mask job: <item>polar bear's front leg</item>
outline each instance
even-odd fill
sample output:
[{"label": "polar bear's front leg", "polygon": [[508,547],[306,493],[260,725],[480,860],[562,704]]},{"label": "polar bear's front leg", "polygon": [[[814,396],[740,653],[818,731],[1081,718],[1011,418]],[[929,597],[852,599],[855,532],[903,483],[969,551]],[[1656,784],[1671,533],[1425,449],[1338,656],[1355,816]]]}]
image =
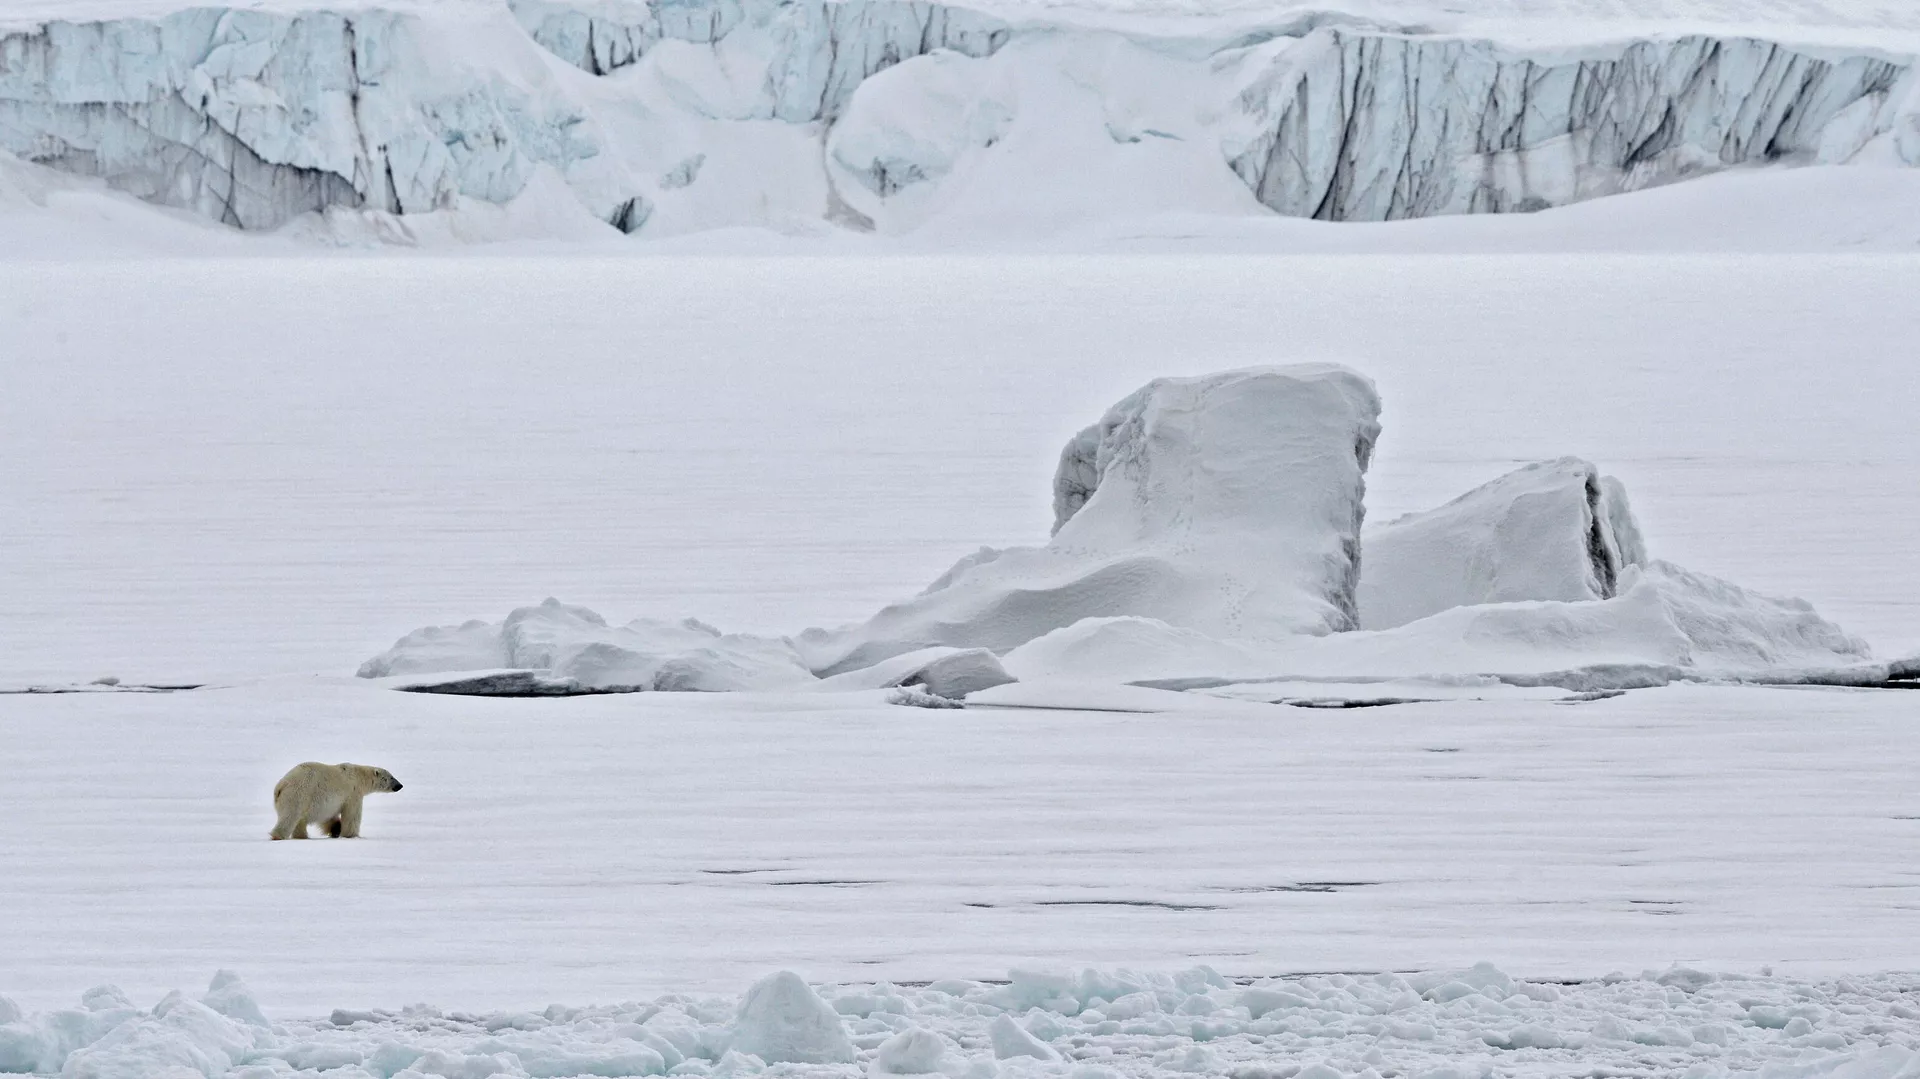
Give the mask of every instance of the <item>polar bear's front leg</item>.
[{"label": "polar bear's front leg", "polygon": [[360,834],[363,806],[363,798],[357,795],[348,798],[342,806],[338,819],[338,830],[331,833],[341,838],[357,838]]}]

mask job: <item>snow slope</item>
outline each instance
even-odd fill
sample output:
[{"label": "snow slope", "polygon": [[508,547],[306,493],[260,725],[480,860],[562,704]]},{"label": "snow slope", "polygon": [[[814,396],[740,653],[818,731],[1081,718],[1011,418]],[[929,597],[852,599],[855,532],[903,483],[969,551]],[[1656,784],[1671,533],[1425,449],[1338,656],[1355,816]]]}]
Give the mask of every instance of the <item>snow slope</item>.
[{"label": "snow slope", "polygon": [[1556,19],[1495,7],[1478,14],[1257,9],[1179,13],[1016,5],[981,9],[911,0],[519,0],[508,7],[468,3],[174,9],[163,3],[63,5],[8,0],[0,23],[0,152],[231,225],[264,230],[314,218],[375,221],[533,201],[521,214],[564,236],[574,216],[657,237],[732,227],[915,233],[936,224],[978,238],[1185,213],[1255,222],[1274,214],[1345,222],[1540,209],[1753,164],[1845,164],[1892,168],[1920,162],[1914,27],[1898,13],[1807,8],[1755,26],[1704,6]]}]

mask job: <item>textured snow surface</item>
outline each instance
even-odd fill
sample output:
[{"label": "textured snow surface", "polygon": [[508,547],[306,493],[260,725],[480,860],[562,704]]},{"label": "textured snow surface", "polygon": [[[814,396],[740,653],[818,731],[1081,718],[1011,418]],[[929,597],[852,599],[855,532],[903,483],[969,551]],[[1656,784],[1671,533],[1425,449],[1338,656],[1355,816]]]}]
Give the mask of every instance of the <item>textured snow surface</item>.
[{"label": "textured snow surface", "polygon": [[[1583,21],[1429,9],[1421,20],[1383,12],[1272,8],[1214,15],[1165,6],[1154,19],[1043,5],[974,8],[912,0],[612,0],[357,4],[316,12],[278,3],[245,9],[113,3],[61,7],[11,0],[0,9],[0,153],[110,187],[232,226],[359,242],[542,236],[666,236],[744,226],[798,233],[923,233],[994,242],[1185,213],[1246,228],[1274,215],[1366,222],[1481,212],[1532,211],[1746,166],[1824,164],[1892,168],[1920,163],[1920,106],[1911,18],[1805,6],[1732,22],[1708,12],[1586,9]],[[462,222],[413,227],[415,216]],[[515,227],[494,220],[511,203]]]},{"label": "textured snow surface", "polygon": [[1230,981],[1205,965],[1174,973],[1015,971],[996,984],[954,979],[906,987],[885,982],[811,987],[790,971],[768,977],[741,999],[674,994],[651,1001],[480,1013],[418,1005],[398,1011],[336,1010],[329,1019],[269,1023],[239,978],[223,970],[200,1002],[176,991],[147,1013],[107,986],[90,993],[80,1006],[0,1025],[0,1067],[36,1059],[50,1073],[71,1044],[60,1074],[75,1079],[169,1075],[263,1079],[286,1076],[475,1079],[578,1076],[748,1076],[768,1072],[817,1079],[938,1074],[958,1079],[1219,1075],[1234,1077],[1557,1075],[1571,1068],[1629,1074],[1817,1076],[1835,1079],[1890,1079],[1920,1072],[1920,1018],[1908,1004],[1920,984],[1913,976],[1858,976],[1829,981],[1717,974],[1681,967],[1573,984],[1527,982],[1483,962],[1466,969],[1408,974],[1329,975]]}]

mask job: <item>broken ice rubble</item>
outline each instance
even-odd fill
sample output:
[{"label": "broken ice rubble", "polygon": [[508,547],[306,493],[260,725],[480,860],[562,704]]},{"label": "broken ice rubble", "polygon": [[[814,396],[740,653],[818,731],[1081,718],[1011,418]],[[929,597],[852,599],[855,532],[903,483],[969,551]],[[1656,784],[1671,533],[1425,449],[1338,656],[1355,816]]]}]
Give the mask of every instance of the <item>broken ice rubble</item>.
[{"label": "broken ice rubble", "polygon": [[546,671],[554,682],[587,690],[645,691],[650,690],[724,691],[784,689],[814,681],[791,647],[783,641],[727,634],[692,619],[677,623],[640,619],[623,626],[611,626],[597,613],[550,598],[540,604],[515,610],[497,625],[476,620],[452,627],[426,627],[406,635],[386,652],[365,662],[357,673],[366,678],[458,671],[509,669]]},{"label": "broken ice rubble", "polygon": [[674,992],[654,1000],[479,1014],[416,1004],[396,1011],[337,1009],[330,1017],[271,1021],[237,977],[222,971],[199,1001],[177,991],[145,1010],[110,985],[90,990],[77,1007],[27,1016],[0,996],[0,1071],[57,1074],[66,1079],[374,1079],[522,1079],[565,1076],[789,1077],[796,1079],[935,1074],[953,1079],[1178,1079],[1199,1074],[1245,1079],[1320,1079],[1388,1075],[1435,1077],[1566,1071],[1617,1074],[1820,1076],[1830,1079],[1883,1079],[1920,1073],[1911,975],[1853,976],[1822,982],[1676,968],[1567,984],[1527,981],[1482,962],[1470,968],[1398,974],[1228,978],[1206,966],[1175,972],[1015,970],[999,984],[951,978],[920,985],[877,983],[813,986],[789,971],[768,976],[739,998]]}]

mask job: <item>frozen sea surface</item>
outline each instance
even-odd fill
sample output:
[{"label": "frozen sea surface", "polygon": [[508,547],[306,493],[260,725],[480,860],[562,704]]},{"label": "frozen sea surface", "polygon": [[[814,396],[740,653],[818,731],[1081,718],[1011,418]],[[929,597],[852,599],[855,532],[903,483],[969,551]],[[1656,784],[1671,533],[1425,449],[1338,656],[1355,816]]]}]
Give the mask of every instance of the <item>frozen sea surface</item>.
[{"label": "frozen sea surface", "polygon": [[[907,1024],[938,1032],[954,1079],[1385,1075],[1770,1073],[1884,1079],[1914,1064],[1913,977],[1920,968],[1916,693],[1677,686],[1573,705],[1511,696],[1338,712],[1187,696],[1179,714],[887,707],[877,694],[647,695],[519,702],[388,693],[346,674],[406,630],[557,596],[618,618],[699,616],[734,630],[783,631],[862,618],[979,546],[1040,541],[1060,445],[1148,377],[1327,359],[1371,373],[1387,404],[1367,497],[1376,518],[1435,505],[1525,461],[1577,453],[1626,481],[1654,555],[1814,604],[1893,655],[1920,647],[1915,365],[1920,260],[1903,256],[1159,258],[272,259],[0,264],[0,685],[95,678],[229,683],[177,694],[0,695],[0,992],[43,1014],[108,981],[143,1006],[232,967],[276,1020],[272,1060],[394,1071],[416,1050],[443,1075],[533,1072],[648,1070],[629,1027],[674,1009],[717,1031],[752,980],[785,966],[827,985],[863,1055],[820,1073],[854,1079]],[[273,780],[302,759],[367,761],[393,769],[407,789],[369,802],[364,840],[268,843]],[[1087,967],[1155,972],[1145,989],[1052,1004],[1019,1020],[1069,1061],[987,1063],[996,987],[955,980]],[[1253,989],[1167,980],[1202,963],[1233,979],[1329,971],[1459,971],[1482,959],[1524,978],[1630,978],[1554,989],[1440,978],[1304,978]],[[1678,964],[1759,979],[1637,978]],[[752,1075],[737,1058],[681,1074]],[[875,979],[940,982],[922,989],[860,988]]]},{"label": "frozen sea surface", "polygon": [[[819,982],[1005,977],[1010,968],[1182,970],[1205,962],[1223,974],[1446,969],[1492,960],[1513,976],[1589,978],[1680,963],[1713,971],[1812,976],[1920,969],[1916,704],[1913,691],[1674,687],[1575,705],[1511,699],[1336,711],[1224,702],[1218,712],[1145,715],[1012,709],[925,710],[881,705],[878,695],[643,695],[542,700],[484,700],[386,692],[359,682],[306,678],[187,693],[0,696],[8,781],[0,787],[0,989],[31,1011],[70,1004],[84,988],[111,981],[147,1005],[171,987],[195,988],[222,966],[242,972],[270,1013],[293,1018],[424,1001],[466,1011],[640,999],[665,991],[738,993],[764,972],[788,966]],[[272,782],[301,758],[368,761],[392,769],[406,789],[369,799],[363,840],[269,843]]]},{"label": "frozen sea surface", "polygon": [[1798,595],[1891,655],[1920,646],[1917,392],[1920,259],[1901,256],[1586,256],[1499,257],[372,259],[0,263],[0,682],[97,678],[193,681],[288,671],[347,671],[413,627],[488,615],[553,594],[616,618],[698,616],[729,630],[786,632],[861,619],[976,549],[1045,539],[1052,468],[1065,439],[1147,378],[1260,364],[1333,359],[1373,375],[1385,400],[1384,431],[1367,485],[1373,519],[1436,505],[1522,462],[1576,453],[1626,481],[1654,554],[1771,593]]}]

